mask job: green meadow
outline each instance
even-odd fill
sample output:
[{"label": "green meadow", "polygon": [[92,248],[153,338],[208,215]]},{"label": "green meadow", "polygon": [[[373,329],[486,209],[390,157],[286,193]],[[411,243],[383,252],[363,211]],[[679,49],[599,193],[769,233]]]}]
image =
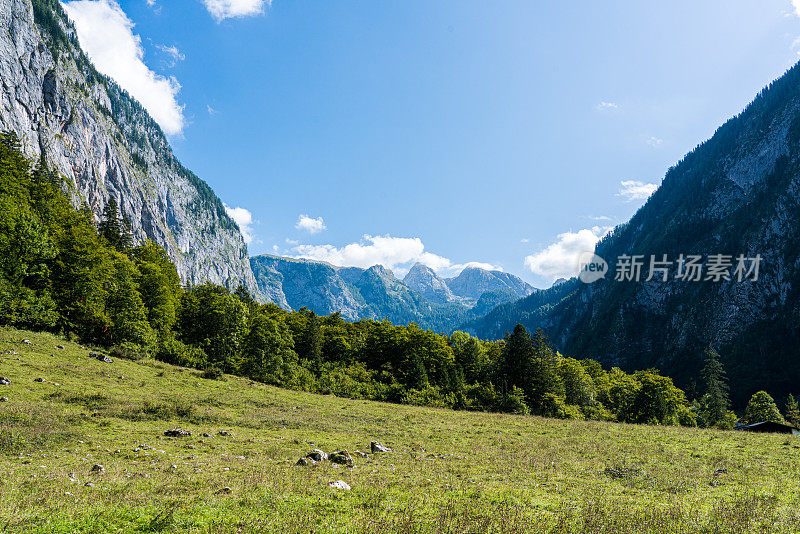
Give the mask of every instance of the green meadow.
[{"label": "green meadow", "polygon": [[[0,531],[49,533],[164,532],[242,533],[247,532],[609,532],[800,532],[800,440],[791,437],[705,429],[631,425],[437,409],[355,400],[284,390],[228,375],[220,380],[202,378],[201,372],[149,360],[103,362],[89,356],[91,350],[52,335],[0,328],[0,376],[10,379],[11,385],[0,385],[0,418]],[[352,468],[325,461],[302,467],[294,464],[314,448],[329,452],[345,449],[353,456]],[[371,440],[392,448],[391,452],[370,454]],[[164,431],[177,427],[192,435],[166,438]],[[329,487],[341,479],[351,490]]]}]

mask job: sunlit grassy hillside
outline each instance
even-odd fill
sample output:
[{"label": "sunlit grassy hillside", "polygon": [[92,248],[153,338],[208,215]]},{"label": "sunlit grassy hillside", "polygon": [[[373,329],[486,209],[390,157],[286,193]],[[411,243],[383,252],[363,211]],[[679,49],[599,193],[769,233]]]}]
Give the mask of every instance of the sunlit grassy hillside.
[{"label": "sunlit grassy hillside", "polygon": [[[102,362],[89,357],[89,350],[50,335],[0,329],[0,375],[12,381],[0,389],[0,447],[0,529],[4,532],[461,532],[796,532],[800,527],[800,440],[783,436],[678,428],[667,428],[450,411],[335,398],[282,390],[232,377],[221,380],[203,379],[198,372],[147,360]],[[355,459],[353,468],[322,462],[306,467],[294,465],[300,457],[317,448],[328,452],[347,448]],[[374,439],[392,448],[393,452],[362,457]],[[190,437],[168,438],[163,432],[176,427],[191,431]],[[352,490],[333,489],[330,482],[345,481]],[[91,473],[94,465],[102,465],[102,472]]]}]

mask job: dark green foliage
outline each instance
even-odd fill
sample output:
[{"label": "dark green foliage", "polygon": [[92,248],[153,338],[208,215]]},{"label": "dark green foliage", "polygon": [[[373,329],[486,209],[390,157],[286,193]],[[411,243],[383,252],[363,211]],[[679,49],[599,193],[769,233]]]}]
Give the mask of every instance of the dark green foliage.
[{"label": "dark green foliage", "polygon": [[798,403],[792,394],[787,396],[785,411],[785,418],[788,423],[800,429],[800,410],[798,407]]},{"label": "dark green foliage", "polygon": [[705,351],[705,364],[701,373],[704,383],[705,390],[701,402],[701,413],[705,426],[715,426],[724,421],[730,405],[727,380],[727,376],[717,353],[709,346]]}]

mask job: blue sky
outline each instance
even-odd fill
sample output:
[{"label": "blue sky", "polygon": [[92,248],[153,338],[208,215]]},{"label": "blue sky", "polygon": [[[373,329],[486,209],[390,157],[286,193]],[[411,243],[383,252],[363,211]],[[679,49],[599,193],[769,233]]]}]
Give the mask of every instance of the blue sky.
[{"label": "blue sky", "polygon": [[577,256],[608,228],[629,218],[669,167],[745,106],[764,85],[800,59],[800,18],[790,0],[637,2],[429,1],[232,0],[80,0],[66,4],[84,46],[97,65],[142,101],[167,132],[178,158],[212,186],[247,232],[250,254],[267,253],[311,257],[359,267],[381,262],[400,274],[418,260],[449,276],[471,261],[500,267],[542,287],[577,268]]}]

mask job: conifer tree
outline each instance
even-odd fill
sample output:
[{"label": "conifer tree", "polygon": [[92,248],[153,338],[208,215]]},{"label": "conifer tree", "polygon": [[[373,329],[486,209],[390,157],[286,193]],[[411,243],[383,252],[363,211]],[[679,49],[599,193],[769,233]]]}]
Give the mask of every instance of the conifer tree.
[{"label": "conifer tree", "polygon": [[119,250],[122,243],[123,228],[119,216],[118,204],[115,198],[111,197],[103,210],[103,214],[100,222],[98,226],[98,231],[112,247]]},{"label": "conifer tree", "polygon": [[705,363],[701,373],[704,383],[704,395],[702,399],[703,411],[703,416],[705,420],[706,426],[715,426],[725,418],[730,405],[729,392],[726,374],[718,353],[710,346],[705,349]]},{"label": "conifer tree", "polygon": [[787,398],[785,413],[785,419],[792,425],[796,427],[800,428],[800,410],[797,402],[793,395],[789,394]]}]

